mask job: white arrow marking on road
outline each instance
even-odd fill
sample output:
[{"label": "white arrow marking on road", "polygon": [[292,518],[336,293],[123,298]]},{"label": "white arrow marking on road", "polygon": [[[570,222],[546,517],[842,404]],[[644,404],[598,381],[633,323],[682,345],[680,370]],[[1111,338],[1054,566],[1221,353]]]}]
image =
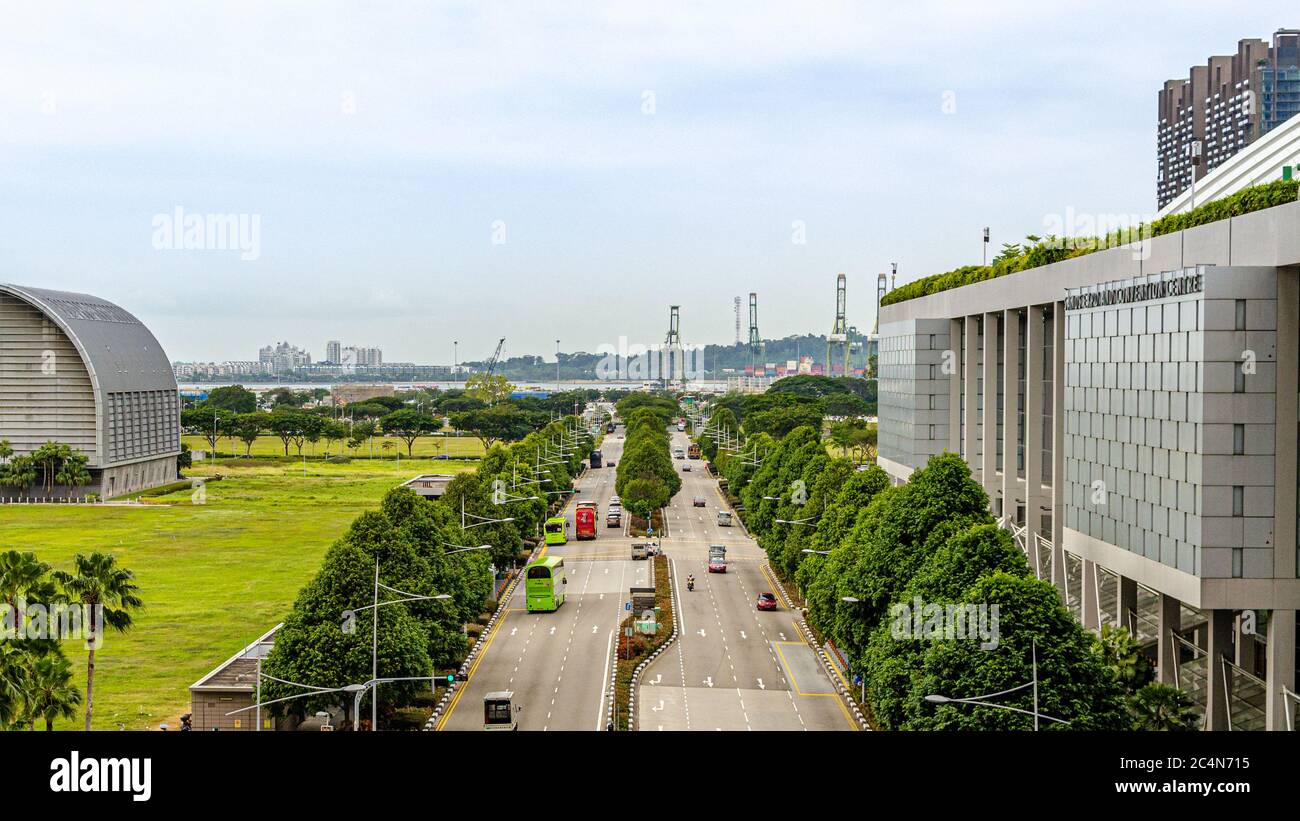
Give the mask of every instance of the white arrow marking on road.
[{"label": "white arrow marking on road", "polygon": [[513,636],[517,633],[518,629],[517,627],[513,628],[510,635]]},{"label": "white arrow marking on road", "polygon": [[554,635],[556,631],[556,627],[552,626],[549,631],[551,635]]},{"label": "white arrow marking on road", "polygon": [[707,677],[704,682],[708,687],[712,688],[713,686],[713,682],[711,677]]},{"label": "white arrow marking on road", "polygon": [[757,679],[758,686],[760,690],[765,690],[765,686],[761,677]]},{"label": "white arrow marking on road", "polygon": [[654,685],[659,684],[662,678],[662,674],[658,674],[654,679],[649,682],[649,684]]},{"label": "white arrow marking on road", "polygon": [[664,710],[664,703],[662,699],[660,699],[657,707],[652,707],[652,712],[658,712]]},{"label": "white arrow marking on road", "polygon": [[594,634],[597,632],[598,626],[594,624],[593,625],[592,633]]},{"label": "white arrow marking on road", "polygon": [[701,629],[697,631],[698,633],[701,637],[705,637],[707,632],[703,629]]},{"label": "white arrow marking on road", "polygon": [[780,633],[779,633],[781,640],[784,641],[786,640],[786,635],[782,632]]},{"label": "white arrow marking on road", "polygon": [[603,600],[604,596],[604,594],[602,593],[600,594],[599,595],[599,600]]},{"label": "white arrow marking on road", "polygon": [[746,635],[745,631],[740,631],[740,635],[742,639],[747,639],[747,635]]}]

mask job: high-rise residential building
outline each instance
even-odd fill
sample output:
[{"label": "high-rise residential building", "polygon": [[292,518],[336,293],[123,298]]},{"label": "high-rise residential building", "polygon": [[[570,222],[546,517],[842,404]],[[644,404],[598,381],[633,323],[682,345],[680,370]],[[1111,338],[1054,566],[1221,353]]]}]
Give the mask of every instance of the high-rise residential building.
[{"label": "high-rise residential building", "polygon": [[265,346],[259,350],[259,362],[269,365],[272,373],[284,373],[312,364],[311,356],[307,351],[291,345],[286,341],[274,346]]},{"label": "high-rise residential building", "polygon": [[337,364],[341,363],[342,345],[340,341],[335,340],[331,340],[326,343],[326,361],[333,364]]},{"label": "high-rise residential building", "polygon": [[[1157,204],[1162,208],[1190,186],[1194,173],[1197,180],[1281,123],[1300,112],[1300,30],[1281,29],[1273,34],[1272,45],[1260,39],[1242,39],[1234,55],[1211,56],[1205,64],[1191,67],[1188,78],[1166,81],[1158,94],[1157,164]],[[1193,152],[1197,143],[1201,150],[1198,164]]]}]

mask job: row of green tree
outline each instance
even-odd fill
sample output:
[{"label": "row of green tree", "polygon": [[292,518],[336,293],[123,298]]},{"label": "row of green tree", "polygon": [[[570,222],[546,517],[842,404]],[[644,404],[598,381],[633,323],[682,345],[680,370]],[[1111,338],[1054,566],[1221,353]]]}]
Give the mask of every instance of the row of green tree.
[{"label": "row of green tree", "polygon": [[638,393],[627,396],[616,404],[616,410],[626,427],[626,437],[622,454],[616,468],[615,488],[625,510],[649,522],[654,512],[666,506],[682,485],[672,460],[668,427],[680,411],[675,400],[663,394]]},{"label": "row of green tree", "polygon": [[[963,460],[951,453],[935,456],[905,484],[894,486],[881,468],[857,469],[849,460],[829,456],[815,427],[800,427],[781,439],[758,443],[759,461],[726,472],[730,489],[743,499],[746,523],[781,576],[796,583],[806,602],[810,624],[847,654],[853,673],[862,677],[876,724],[887,729],[1026,729],[1033,718],[1008,710],[926,701],[930,693],[963,699],[1020,688],[1030,681],[1036,657],[1040,712],[1069,722],[1072,729],[1183,729],[1197,725],[1184,693],[1133,671],[1142,652],[1122,629],[1095,637],[1070,615],[1053,584],[1034,578],[1024,554],[988,512],[989,500]],[[949,606],[957,614],[999,614],[993,643],[944,632]],[[1000,704],[1031,711],[1032,695],[1027,687],[1005,694]]]},{"label": "row of green tree", "polygon": [[87,455],[65,444],[51,441],[47,442],[31,453],[17,455],[8,440],[0,440],[0,487],[13,488],[24,495],[32,487],[38,487],[46,494],[52,493],[55,487],[80,487],[88,484],[91,478]]},{"label": "row of green tree", "polygon": [[300,409],[285,405],[268,412],[259,410],[241,411],[234,408],[248,406],[247,397],[239,395],[232,386],[214,400],[213,396],[181,412],[181,426],[188,434],[204,436],[214,453],[221,438],[244,443],[246,456],[259,436],[272,435],[280,439],[287,457],[292,444],[300,457],[306,444],[313,450],[323,441],[328,454],[341,441],[354,453],[377,435],[401,439],[412,457],[416,440],[446,431],[448,419],[454,430],[476,436],[487,449],[499,441],[516,441],[588,401],[587,392],[568,392],[547,397],[485,398],[474,391],[500,392],[497,386],[437,392],[419,391],[404,395],[379,397],[341,409],[326,407]]},{"label": "row of green tree", "polygon": [[[84,730],[91,730],[97,653],[108,631],[123,633],[133,625],[133,614],[144,606],[132,572],[119,566],[111,554],[75,555],[72,570],[55,570],[32,553],[12,550],[0,554],[0,604],[6,636],[0,643],[0,725],[7,729],[52,729],[55,720],[72,720],[84,703]],[[64,652],[64,641],[79,640],[88,655],[84,698],[73,682],[72,666]],[[67,605],[97,609],[101,616],[67,621],[50,615]],[[61,632],[70,627],[77,629],[76,636]]]},{"label": "row of green tree", "polygon": [[[424,499],[404,487],[389,491],[378,510],[362,514],[329,549],[317,574],[300,592],[265,664],[265,673],[281,680],[329,689],[370,680],[373,619],[378,616],[378,672],[384,678],[427,677],[455,667],[467,653],[469,638],[464,626],[477,618],[493,594],[493,567],[500,571],[519,564],[526,537],[535,537],[551,509],[571,491],[574,479],[593,442],[571,415],[524,435],[517,443],[493,446],[474,470],[455,477],[439,500]],[[326,693],[282,703],[281,714],[308,715],[327,706],[341,707],[351,718],[352,696],[341,693]],[[379,697],[386,712],[411,703],[418,692],[429,689],[428,681],[383,684]],[[373,608],[376,570],[382,602],[396,597],[390,590],[417,596],[448,596]],[[304,689],[269,680],[263,691],[264,700],[300,695]],[[489,545],[487,551],[461,549]]]}]

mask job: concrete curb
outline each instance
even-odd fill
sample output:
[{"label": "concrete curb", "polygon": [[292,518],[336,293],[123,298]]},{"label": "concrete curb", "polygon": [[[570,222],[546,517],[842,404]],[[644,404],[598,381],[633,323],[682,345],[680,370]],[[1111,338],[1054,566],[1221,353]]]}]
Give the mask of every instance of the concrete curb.
[{"label": "concrete curb", "polygon": [[[641,675],[657,658],[674,644],[678,635],[676,614],[679,605],[676,588],[674,584],[675,569],[671,561],[666,559],[669,569],[669,581],[670,599],[672,603],[672,628],[668,638],[633,670],[629,686],[628,722],[630,731],[636,731],[636,701],[637,689]],[[614,686],[617,675],[617,642],[615,648],[615,661],[611,681],[611,696],[609,710],[609,722],[613,723],[616,698],[616,690]]]},{"label": "concrete curb", "polygon": [[[493,633],[494,629],[508,607],[509,601],[523,574],[521,569],[504,589],[498,600],[498,606],[474,644],[459,670],[457,674],[464,675],[480,653],[487,638]],[[431,731],[435,729],[438,721],[455,693],[464,682],[455,681],[442,696],[429,719],[425,723],[423,731]]]},{"label": "concrete curb", "polygon": [[808,645],[812,648],[832,684],[862,730],[869,731],[873,729],[867,721],[859,706],[845,687],[826,650],[821,647],[815,635],[806,621],[802,609],[795,607],[783,583],[765,559],[762,564],[775,587],[778,595],[788,610],[797,615],[795,622]]}]

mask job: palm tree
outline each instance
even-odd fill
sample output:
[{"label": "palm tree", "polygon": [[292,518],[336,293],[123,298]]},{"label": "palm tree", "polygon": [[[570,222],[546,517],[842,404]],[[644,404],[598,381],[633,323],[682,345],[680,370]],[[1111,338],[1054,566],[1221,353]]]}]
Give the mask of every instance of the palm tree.
[{"label": "palm tree", "polygon": [[1134,729],[1144,731],[1191,731],[1200,729],[1201,719],[1193,709],[1193,703],[1186,693],[1174,686],[1161,683],[1150,683],[1138,690],[1129,700],[1129,708],[1134,721]]},{"label": "palm tree", "polygon": [[56,570],[52,575],[70,601],[89,607],[88,628],[86,644],[88,653],[85,710],[85,730],[90,731],[92,718],[95,653],[104,638],[94,632],[99,619],[96,608],[102,613],[102,623],[120,632],[124,632],[132,626],[132,612],[143,606],[132,571],[116,566],[115,556],[96,552],[89,555],[77,554],[74,559],[75,574]]},{"label": "palm tree", "polygon": [[32,592],[49,592],[41,590],[46,575],[50,569],[49,565],[39,561],[33,552],[20,553],[14,549],[0,553],[0,604],[8,605],[13,616],[13,627],[17,635],[21,636],[25,609],[22,605],[32,598]]},{"label": "palm tree", "polygon": [[1103,625],[1096,647],[1104,663],[1112,669],[1117,679],[1124,687],[1127,693],[1132,694],[1151,682],[1154,677],[1154,670],[1140,643],[1132,637],[1126,628],[1109,625]]},{"label": "palm tree", "polygon": [[46,731],[52,731],[55,719],[73,720],[82,699],[81,693],[72,682],[73,671],[70,661],[59,651],[47,653],[34,659],[25,689],[26,720],[34,730],[35,721],[40,720],[44,721]]},{"label": "palm tree", "polygon": [[0,645],[0,727],[7,727],[21,716],[23,700],[27,676],[27,653],[15,646],[14,642],[2,641]]}]

